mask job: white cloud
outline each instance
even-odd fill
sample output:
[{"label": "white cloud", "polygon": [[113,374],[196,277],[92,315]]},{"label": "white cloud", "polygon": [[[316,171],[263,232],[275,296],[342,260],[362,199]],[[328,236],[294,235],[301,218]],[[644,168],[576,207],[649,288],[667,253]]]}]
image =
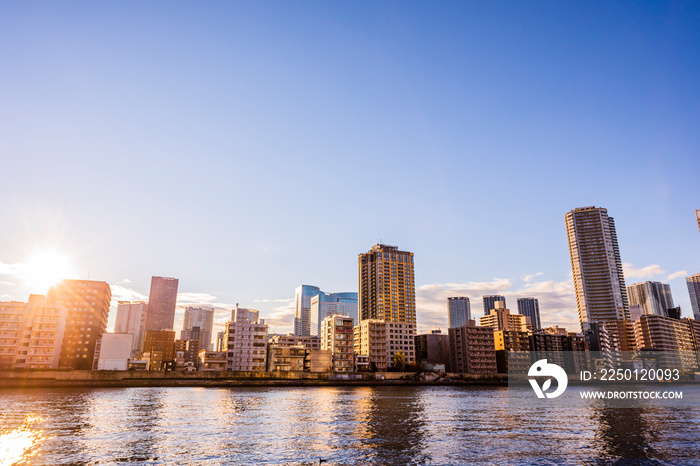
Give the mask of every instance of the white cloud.
[{"label": "white cloud", "polygon": [[118,284],[110,286],[112,294],[112,302],[115,304],[120,301],[146,301],[149,297],[137,291],[123,286]]},{"label": "white cloud", "polygon": [[532,281],[533,278],[543,275],[543,272],[538,272],[538,273],[530,275],[525,275],[521,278],[524,282],[528,282]]},{"label": "white cloud", "polygon": [[631,263],[623,263],[623,269],[625,278],[649,278],[666,273],[659,264],[653,264],[645,267],[639,268],[634,267]]},{"label": "white cloud", "polygon": [[17,263],[13,264],[6,264],[0,261],[0,275],[20,275],[24,272],[26,268],[26,264]]},{"label": "white cloud", "polygon": [[215,296],[205,293],[199,293],[187,292],[185,293],[178,293],[177,298],[178,305],[190,305],[207,304],[211,303],[216,300]]},{"label": "white cloud", "polygon": [[666,277],[665,281],[669,281],[674,280],[674,279],[688,276],[688,274],[687,270],[683,270],[672,273]]}]

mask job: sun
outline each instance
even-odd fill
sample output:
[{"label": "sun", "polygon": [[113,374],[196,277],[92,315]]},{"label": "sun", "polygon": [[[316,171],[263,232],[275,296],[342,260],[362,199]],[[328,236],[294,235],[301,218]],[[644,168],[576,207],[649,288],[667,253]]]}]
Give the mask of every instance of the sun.
[{"label": "sun", "polygon": [[61,280],[74,277],[74,271],[69,256],[54,250],[43,250],[33,254],[26,263],[25,274],[26,281],[32,292],[46,293],[50,287],[57,283]]}]

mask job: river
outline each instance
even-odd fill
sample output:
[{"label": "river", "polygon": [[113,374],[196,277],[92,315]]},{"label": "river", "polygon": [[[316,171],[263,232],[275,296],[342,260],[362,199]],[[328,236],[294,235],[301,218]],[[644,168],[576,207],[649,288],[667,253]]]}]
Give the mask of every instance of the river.
[{"label": "river", "polygon": [[[641,408],[611,408],[600,402],[584,400],[567,409],[534,407],[528,404],[533,392],[516,395],[506,387],[448,387],[388,386],[382,387],[215,388],[36,389],[0,391],[0,466],[15,464],[42,465],[133,464],[247,464],[322,465],[407,464],[597,464],[700,464],[700,406],[695,402],[679,406],[648,406]],[[698,399],[700,386],[686,387]]]}]

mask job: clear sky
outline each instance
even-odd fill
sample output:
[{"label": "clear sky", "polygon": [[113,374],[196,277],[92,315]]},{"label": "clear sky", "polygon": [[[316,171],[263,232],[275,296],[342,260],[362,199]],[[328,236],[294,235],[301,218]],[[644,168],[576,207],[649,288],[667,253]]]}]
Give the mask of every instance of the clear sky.
[{"label": "clear sky", "polygon": [[216,321],[223,323],[234,303],[259,309],[277,332],[292,331],[294,287],[306,283],[330,292],[357,290],[357,255],[380,241],[415,252],[419,331],[446,325],[446,296],[469,295],[474,315],[481,315],[481,294],[505,292],[512,309],[516,296],[539,296],[543,323],[579,329],[563,215],[577,206],[602,205],[614,216],[628,284],[651,279],[668,282],[686,317],[691,313],[684,275],[700,273],[700,236],[693,211],[700,208],[700,4],[693,2],[149,2],[3,2],[0,6],[0,152],[2,171],[0,186],[0,300],[25,300],[30,292],[46,293],[31,274],[36,251],[56,251],[67,256],[67,275],[108,281],[116,299],[146,297],[152,274],[180,278],[180,303],[210,303],[217,307]]}]

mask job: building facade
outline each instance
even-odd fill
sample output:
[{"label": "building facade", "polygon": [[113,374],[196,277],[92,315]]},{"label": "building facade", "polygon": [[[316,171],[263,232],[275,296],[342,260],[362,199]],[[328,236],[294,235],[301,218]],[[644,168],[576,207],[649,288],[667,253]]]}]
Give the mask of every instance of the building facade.
[{"label": "building facade", "polygon": [[529,297],[531,298],[518,298],[517,303],[518,313],[525,316],[529,318],[531,327],[531,330],[537,330],[541,328],[540,312],[539,307],[539,303],[537,298]]},{"label": "building facade", "polygon": [[448,311],[448,328],[460,327],[466,324],[471,319],[470,302],[469,297],[447,297]]},{"label": "building facade", "polygon": [[488,295],[482,297],[483,304],[484,316],[489,315],[490,311],[496,308],[496,303],[500,301],[502,302],[502,308],[506,308],[507,306],[505,297],[501,295]]},{"label": "building facade", "polygon": [[434,330],[428,334],[419,334],[414,337],[416,358],[416,362],[420,364],[431,365],[444,365],[448,367],[450,363],[449,358],[449,335],[443,334],[441,330]]},{"label": "building facade", "polygon": [[494,329],[487,327],[477,327],[474,320],[470,320],[465,326],[448,329],[450,345],[450,364],[449,371],[459,373],[473,373],[484,374],[497,372],[497,364],[494,339]]},{"label": "building facade", "polygon": [[265,371],[267,360],[267,344],[268,326],[263,319],[259,319],[258,311],[238,307],[232,311],[232,320],[226,324],[225,346],[228,356],[227,370],[234,371]]},{"label": "building facade", "polygon": [[129,333],[104,333],[98,340],[95,353],[95,359],[93,365],[93,369],[100,370],[127,370],[129,361],[132,357],[133,353],[133,343],[134,335]]},{"label": "building facade", "polygon": [[351,317],[338,315],[333,315],[324,318],[321,324],[321,350],[331,350],[333,357],[333,372],[354,372],[354,337],[353,333],[354,321]]},{"label": "building facade", "polygon": [[615,226],[613,218],[609,217],[606,208],[582,207],[567,213],[565,217],[579,317],[583,331],[588,322],[597,322],[613,320],[630,319],[627,295]]},{"label": "building facade", "polygon": [[358,324],[358,293],[354,292],[332,293],[326,293],[323,292],[311,298],[309,315],[310,323],[310,335],[320,336],[321,321],[325,318],[332,315],[344,315],[353,319],[354,325]]},{"label": "building facade", "polygon": [[148,308],[146,326],[146,330],[172,330],[174,327],[174,318],[176,306],[178,286],[179,280],[171,277],[163,277],[153,276],[151,282],[148,304]]},{"label": "building facade", "polygon": [[354,349],[356,354],[368,356],[370,366],[379,370],[385,370],[394,366],[394,357],[399,351],[404,354],[406,364],[413,364],[415,360],[415,324],[387,322],[376,319],[366,319],[361,321],[359,325],[354,328]]},{"label": "building facade", "polygon": [[294,335],[307,336],[311,335],[311,321],[310,316],[311,304],[311,300],[313,297],[323,293],[317,286],[301,285],[295,289],[295,307],[294,330]]},{"label": "building facade", "polygon": [[268,341],[268,345],[275,345],[283,347],[299,346],[300,345],[305,347],[310,350],[321,350],[321,338],[318,336],[302,336],[289,334],[287,335],[273,335]]},{"label": "building facade", "polygon": [[0,302],[0,369],[58,369],[67,318],[67,310],[63,305],[47,304],[44,295],[30,295],[27,303],[21,302]]},{"label": "building facade", "polygon": [[66,324],[59,363],[59,368],[89,370],[93,368],[94,353],[97,339],[105,332],[108,318],[111,300],[111,290],[107,282],[84,280],[63,280],[50,289],[47,298],[47,304],[63,305],[67,310]]},{"label": "building facade", "polygon": [[671,292],[670,285],[659,282],[645,281],[647,282],[633,284],[627,287],[629,306],[638,305],[642,306],[642,314],[664,316],[669,317],[669,310],[675,308]]},{"label": "building facade", "polygon": [[147,302],[143,301],[120,301],[118,304],[114,333],[130,334],[134,336],[132,343],[132,359],[139,359],[141,356],[145,334],[147,311]]},{"label": "building facade", "polygon": [[392,322],[416,324],[416,316],[414,266],[414,256],[411,252],[399,250],[396,246],[377,244],[366,253],[358,254],[359,294],[358,300],[360,319],[374,319]]},{"label": "building facade", "polygon": [[[211,341],[213,326],[214,310],[207,307],[203,307],[187,306],[185,310],[183,325],[180,335],[180,339],[187,340],[197,339],[199,342],[199,349],[211,350]],[[195,332],[197,335],[196,339],[194,336]]]},{"label": "building facade", "polygon": [[509,309],[502,308],[502,302],[495,302],[496,308],[491,310],[489,314],[479,318],[480,326],[493,328],[495,330],[507,331],[514,330],[527,332],[528,328],[528,321],[526,316],[518,314],[511,314]]},{"label": "building facade", "polygon": [[690,298],[691,306],[694,318],[696,320],[700,321],[700,273],[686,277],[686,282]]}]

